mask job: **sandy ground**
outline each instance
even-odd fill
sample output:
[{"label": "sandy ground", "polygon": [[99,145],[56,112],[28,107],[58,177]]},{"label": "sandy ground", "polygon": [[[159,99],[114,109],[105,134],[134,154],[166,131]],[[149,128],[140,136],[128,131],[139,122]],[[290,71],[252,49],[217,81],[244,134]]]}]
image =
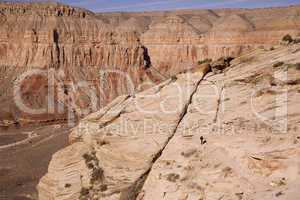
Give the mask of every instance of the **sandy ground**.
[{"label": "sandy ground", "polygon": [[47,171],[48,165],[52,155],[59,150],[67,146],[70,127],[64,124],[60,124],[58,125],[48,125],[37,127],[16,128],[4,129],[0,129],[0,200],[16,200],[37,199],[37,195],[36,186],[39,180]]}]

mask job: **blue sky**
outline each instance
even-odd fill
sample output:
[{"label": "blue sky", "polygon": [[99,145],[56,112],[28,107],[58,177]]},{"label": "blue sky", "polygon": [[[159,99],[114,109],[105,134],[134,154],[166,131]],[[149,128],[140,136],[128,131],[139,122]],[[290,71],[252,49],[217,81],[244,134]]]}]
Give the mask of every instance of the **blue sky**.
[{"label": "blue sky", "polygon": [[283,6],[287,5],[300,4],[300,0],[57,0],[61,2],[79,7],[86,8],[90,10],[99,12],[122,11],[134,11],[157,10],[184,9],[191,8],[221,8],[228,7],[232,8],[241,7],[247,8],[264,7]]}]

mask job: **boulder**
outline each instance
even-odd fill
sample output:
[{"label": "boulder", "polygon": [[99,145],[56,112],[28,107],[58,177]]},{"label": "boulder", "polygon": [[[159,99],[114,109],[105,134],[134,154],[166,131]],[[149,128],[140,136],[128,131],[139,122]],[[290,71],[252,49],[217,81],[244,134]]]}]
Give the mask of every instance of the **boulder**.
[{"label": "boulder", "polygon": [[210,64],[212,72],[216,74],[224,72],[222,71],[224,70],[230,66],[230,62],[234,59],[231,57],[223,57],[219,58],[219,59],[215,61]]}]

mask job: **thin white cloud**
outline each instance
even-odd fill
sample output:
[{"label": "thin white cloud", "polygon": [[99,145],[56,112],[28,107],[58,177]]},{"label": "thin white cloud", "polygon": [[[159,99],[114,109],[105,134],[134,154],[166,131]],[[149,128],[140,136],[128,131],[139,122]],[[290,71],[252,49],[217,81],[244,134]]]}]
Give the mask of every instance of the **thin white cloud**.
[{"label": "thin white cloud", "polygon": [[[126,10],[133,10],[141,8],[146,10],[148,6],[148,10],[152,10],[154,6],[155,7],[161,6],[163,10],[164,9],[169,7],[179,9],[192,8],[195,6],[198,8],[207,8],[224,7],[235,4],[240,3],[245,3],[249,2],[250,3],[254,1],[258,2],[258,0],[224,0],[220,2],[210,2],[203,0],[204,1],[198,0],[162,0],[158,1],[146,2],[134,4],[121,5],[102,8],[101,11],[105,11]],[[182,3],[182,5],[181,5],[171,6],[173,5],[167,6],[167,5],[172,3]],[[193,3],[193,6],[185,6],[184,3]],[[272,0],[264,0],[267,1],[274,1]]]},{"label": "thin white cloud", "polygon": [[161,1],[147,2],[134,4],[128,5],[124,5],[109,7],[101,9],[102,10],[109,10],[126,9],[143,8],[150,6],[157,6],[173,3],[183,2],[187,0],[163,0],[165,1]]},{"label": "thin white cloud", "polygon": [[211,8],[232,7],[236,7],[239,5],[249,5],[251,8],[251,5],[263,5],[263,6],[267,5],[271,6],[281,0],[263,0],[265,1],[257,0],[209,0],[211,1],[203,0],[147,0],[143,0],[139,3],[133,3],[129,1],[115,2],[111,0],[61,0],[61,2],[69,2],[71,1],[73,6],[83,7],[94,10],[99,12],[116,11],[136,11],[149,10],[147,11],[156,10],[183,9],[200,8]]}]

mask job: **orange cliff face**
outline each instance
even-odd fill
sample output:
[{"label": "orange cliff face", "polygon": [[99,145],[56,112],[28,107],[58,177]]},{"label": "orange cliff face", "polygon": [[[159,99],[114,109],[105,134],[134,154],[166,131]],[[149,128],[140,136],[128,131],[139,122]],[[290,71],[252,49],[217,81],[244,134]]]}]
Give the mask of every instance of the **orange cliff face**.
[{"label": "orange cliff face", "polygon": [[[300,11],[299,7],[293,7],[289,8],[281,8],[253,10],[216,10],[208,12],[178,11],[161,18],[159,22],[151,24],[148,31],[142,35],[142,41],[148,48],[152,61],[158,65],[166,65],[169,67],[176,68],[209,58],[216,59],[223,56],[231,56],[235,57],[250,50],[252,50],[260,46],[268,48],[278,44],[282,37],[287,34],[295,35],[299,35],[299,27],[298,22],[300,18],[298,14]],[[271,22],[270,15],[276,18],[276,23]],[[285,11],[289,9],[293,12],[285,15]],[[263,24],[266,24],[270,27],[266,30]],[[264,14],[267,10],[268,14]]]},{"label": "orange cliff face", "polygon": [[[145,50],[135,32],[115,31],[112,26],[96,18],[91,12],[57,4],[12,4],[2,3],[0,7],[1,18],[0,35],[1,95],[1,103],[5,105],[2,112],[11,119],[24,122],[37,121],[65,120],[71,113],[80,117],[97,110],[121,94],[133,93],[135,87],[145,80]],[[130,84],[134,86],[125,86]]]},{"label": "orange cliff face", "polygon": [[0,119],[5,118],[15,121],[23,122],[64,120],[71,116],[81,117],[102,107],[119,95],[133,93],[157,83],[181,71],[206,58],[216,59],[223,56],[236,56],[260,46],[270,47],[277,44],[285,34],[299,35],[299,17],[300,7],[248,10],[238,9],[234,10],[213,10],[136,13],[120,13],[96,14],[89,11],[55,3],[0,3],[0,84],[1,115]]}]

